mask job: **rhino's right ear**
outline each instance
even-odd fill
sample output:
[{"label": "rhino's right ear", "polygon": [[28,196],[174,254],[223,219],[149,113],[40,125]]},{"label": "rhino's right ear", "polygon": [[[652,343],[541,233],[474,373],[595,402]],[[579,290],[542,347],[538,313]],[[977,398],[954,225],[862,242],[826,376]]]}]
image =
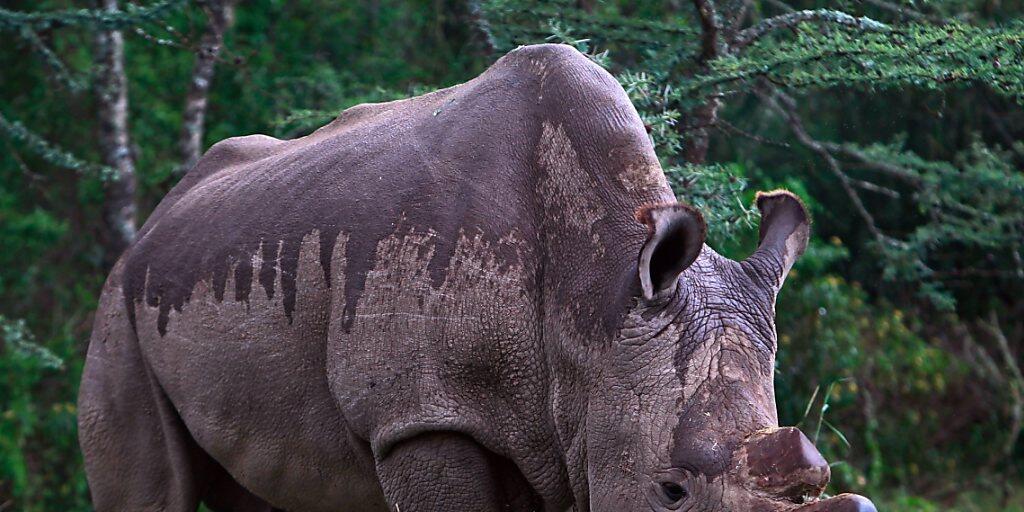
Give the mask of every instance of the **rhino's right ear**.
[{"label": "rhino's right ear", "polygon": [[702,249],[706,235],[706,224],[700,212],[687,205],[676,203],[675,204],[653,205],[642,207],[637,213],[637,219],[648,227],[648,237],[640,252],[638,260],[638,272],[644,299],[649,300],[672,292],[682,272],[694,262]]}]

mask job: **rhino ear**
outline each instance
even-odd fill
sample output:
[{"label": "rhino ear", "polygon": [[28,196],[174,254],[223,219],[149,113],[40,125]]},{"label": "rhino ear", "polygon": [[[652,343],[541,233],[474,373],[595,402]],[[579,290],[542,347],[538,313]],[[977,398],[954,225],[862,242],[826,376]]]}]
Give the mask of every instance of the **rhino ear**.
[{"label": "rhino ear", "polygon": [[651,300],[656,297],[673,291],[681,273],[693,263],[702,249],[706,235],[706,225],[701,213],[686,204],[670,204],[645,206],[637,212],[637,219],[648,227],[648,237],[640,252],[638,260],[638,271],[644,299]]},{"label": "rhino ear", "polygon": [[777,290],[781,288],[786,276],[799,256],[803,254],[808,243],[810,228],[809,216],[801,200],[793,193],[783,190],[777,190],[769,192],[758,192],[756,199],[756,205],[762,215],[759,231],[759,244],[757,250],[745,262],[753,266],[756,273],[765,277]]}]

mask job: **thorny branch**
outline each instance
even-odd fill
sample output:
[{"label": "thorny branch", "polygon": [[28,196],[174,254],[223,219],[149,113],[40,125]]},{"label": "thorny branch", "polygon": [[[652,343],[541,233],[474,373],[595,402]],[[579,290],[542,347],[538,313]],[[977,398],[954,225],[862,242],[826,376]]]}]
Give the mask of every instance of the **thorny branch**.
[{"label": "thorny branch", "polygon": [[[701,28],[701,47],[698,63],[701,68],[706,68],[712,60],[740,52],[760,38],[773,31],[811,21],[825,22],[869,30],[889,30],[888,26],[866,17],[857,17],[838,11],[826,9],[795,11],[766,19],[753,26],[737,32],[735,28],[747,15],[751,3],[745,0],[731,17],[723,21],[714,0],[693,0]],[[687,132],[684,138],[684,157],[689,163],[704,163],[710,144],[710,135],[708,129],[719,123],[719,112],[723,103],[713,90],[703,103],[691,109],[688,116],[689,122],[680,125],[681,130]]]},{"label": "thorny branch", "polygon": [[825,9],[816,10],[802,10],[784,14],[766,19],[757,24],[738,33],[731,43],[732,50],[743,49],[770,32],[781,29],[791,28],[803,23],[813,21],[830,23],[868,31],[889,31],[889,26],[867,17],[856,17],[840,11]]}]

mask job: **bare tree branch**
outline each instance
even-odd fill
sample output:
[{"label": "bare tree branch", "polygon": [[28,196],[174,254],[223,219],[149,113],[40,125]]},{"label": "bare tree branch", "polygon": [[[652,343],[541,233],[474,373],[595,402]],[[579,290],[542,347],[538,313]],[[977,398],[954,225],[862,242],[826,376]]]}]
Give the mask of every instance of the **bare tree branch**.
[{"label": "bare tree branch", "polygon": [[901,197],[900,193],[892,189],[866,181],[851,178],[850,180],[853,185],[861,189],[877,193],[894,199],[898,199]]},{"label": "bare tree branch", "polygon": [[181,132],[179,138],[180,163],[175,173],[180,177],[193,168],[201,156],[204,125],[208,103],[208,97],[217,61],[222,49],[224,33],[233,21],[235,0],[210,0],[205,3],[204,9],[207,15],[207,25],[197,50],[193,70],[185,103]]},{"label": "bare tree branch", "polygon": [[920,185],[921,179],[918,175],[907,169],[891,163],[875,159],[862,151],[848,144],[839,144],[828,142],[822,142],[823,146],[831,152],[839,154],[853,159],[869,168],[882,172],[914,185]]},{"label": "bare tree branch", "polygon": [[767,34],[778,29],[791,28],[806,22],[822,22],[841,25],[868,31],[889,31],[889,26],[867,17],[856,17],[840,11],[825,9],[795,11],[766,19],[757,24],[738,33],[731,43],[731,49],[734,51],[743,49]]},{"label": "bare tree branch", "polygon": [[1001,457],[1006,458],[1012,456],[1024,425],[1024,375],[1018,362],[1019,358],[1013,354],[1007,337],[1000,326],[999,318],[994,310],[990,312],[989,321],[980,323],[995,340],[997,349],[1002,358],[1007,370],[1005,378],[1012,403],[1008,404],[1011,423],[1007,432],[1007,438],[1003,446]]},{"label": "bare tree branch", "polygon": [[[98,30],[96,34],[98,73],[96,82],[98,117],[98,136],[104,163],[114,170],[114,178],[106,183],[104,209],[104,258],[110,267],[135,238],[137,210],[135,202],[136,178],[128,125],[128,98],[127,81],[124,65],[124,39],[121,30]],[[110,12],[119,12],[117,0],[100,0],[100,8]]]},{"label": "bare tree branch", "polygon": [[739,5],[732,8],[732,13],[726,17],[724,25],[725,39],[731,40],[739,30],[741,25],[748,16],[753,5],[753,0],[740,0]]},{"label": "bare tree branch", "polygon": [[789,148],[792,146],[786,142],[773,140],[742,129],[729,122],[724,119],[719,119],[717,127],[723,131],[727,131],[741,136],[762,144],[783,148]]},{"label": "bare tree branch", "polygon": [[796,105],[795,100],[779,90],[773,90],[769,92],[761,91],[755,93],[784,118],[797,140],[803,145],[819,155],[826,163],[827,168],[837,179],[874,238],[881,243],[891,243],[892,239],[886,235],[879,229],[873,216],[867,209],[854,187],[854,182],[843,170],[840,164],[825,145],[811,137],[806,130],[801,119],[796,112]]}]

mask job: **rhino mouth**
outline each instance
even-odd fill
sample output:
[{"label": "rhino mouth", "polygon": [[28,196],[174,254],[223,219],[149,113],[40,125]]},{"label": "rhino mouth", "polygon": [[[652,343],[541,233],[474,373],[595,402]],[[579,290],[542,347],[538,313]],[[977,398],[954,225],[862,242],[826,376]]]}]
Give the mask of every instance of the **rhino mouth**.
[{"label": "rhino mouth", "polygon": [[797,507],[793,512],[877,512],[876,508],[870,500],[862,496],[851,494],[842,494],[835,497],[819,500]]}]

